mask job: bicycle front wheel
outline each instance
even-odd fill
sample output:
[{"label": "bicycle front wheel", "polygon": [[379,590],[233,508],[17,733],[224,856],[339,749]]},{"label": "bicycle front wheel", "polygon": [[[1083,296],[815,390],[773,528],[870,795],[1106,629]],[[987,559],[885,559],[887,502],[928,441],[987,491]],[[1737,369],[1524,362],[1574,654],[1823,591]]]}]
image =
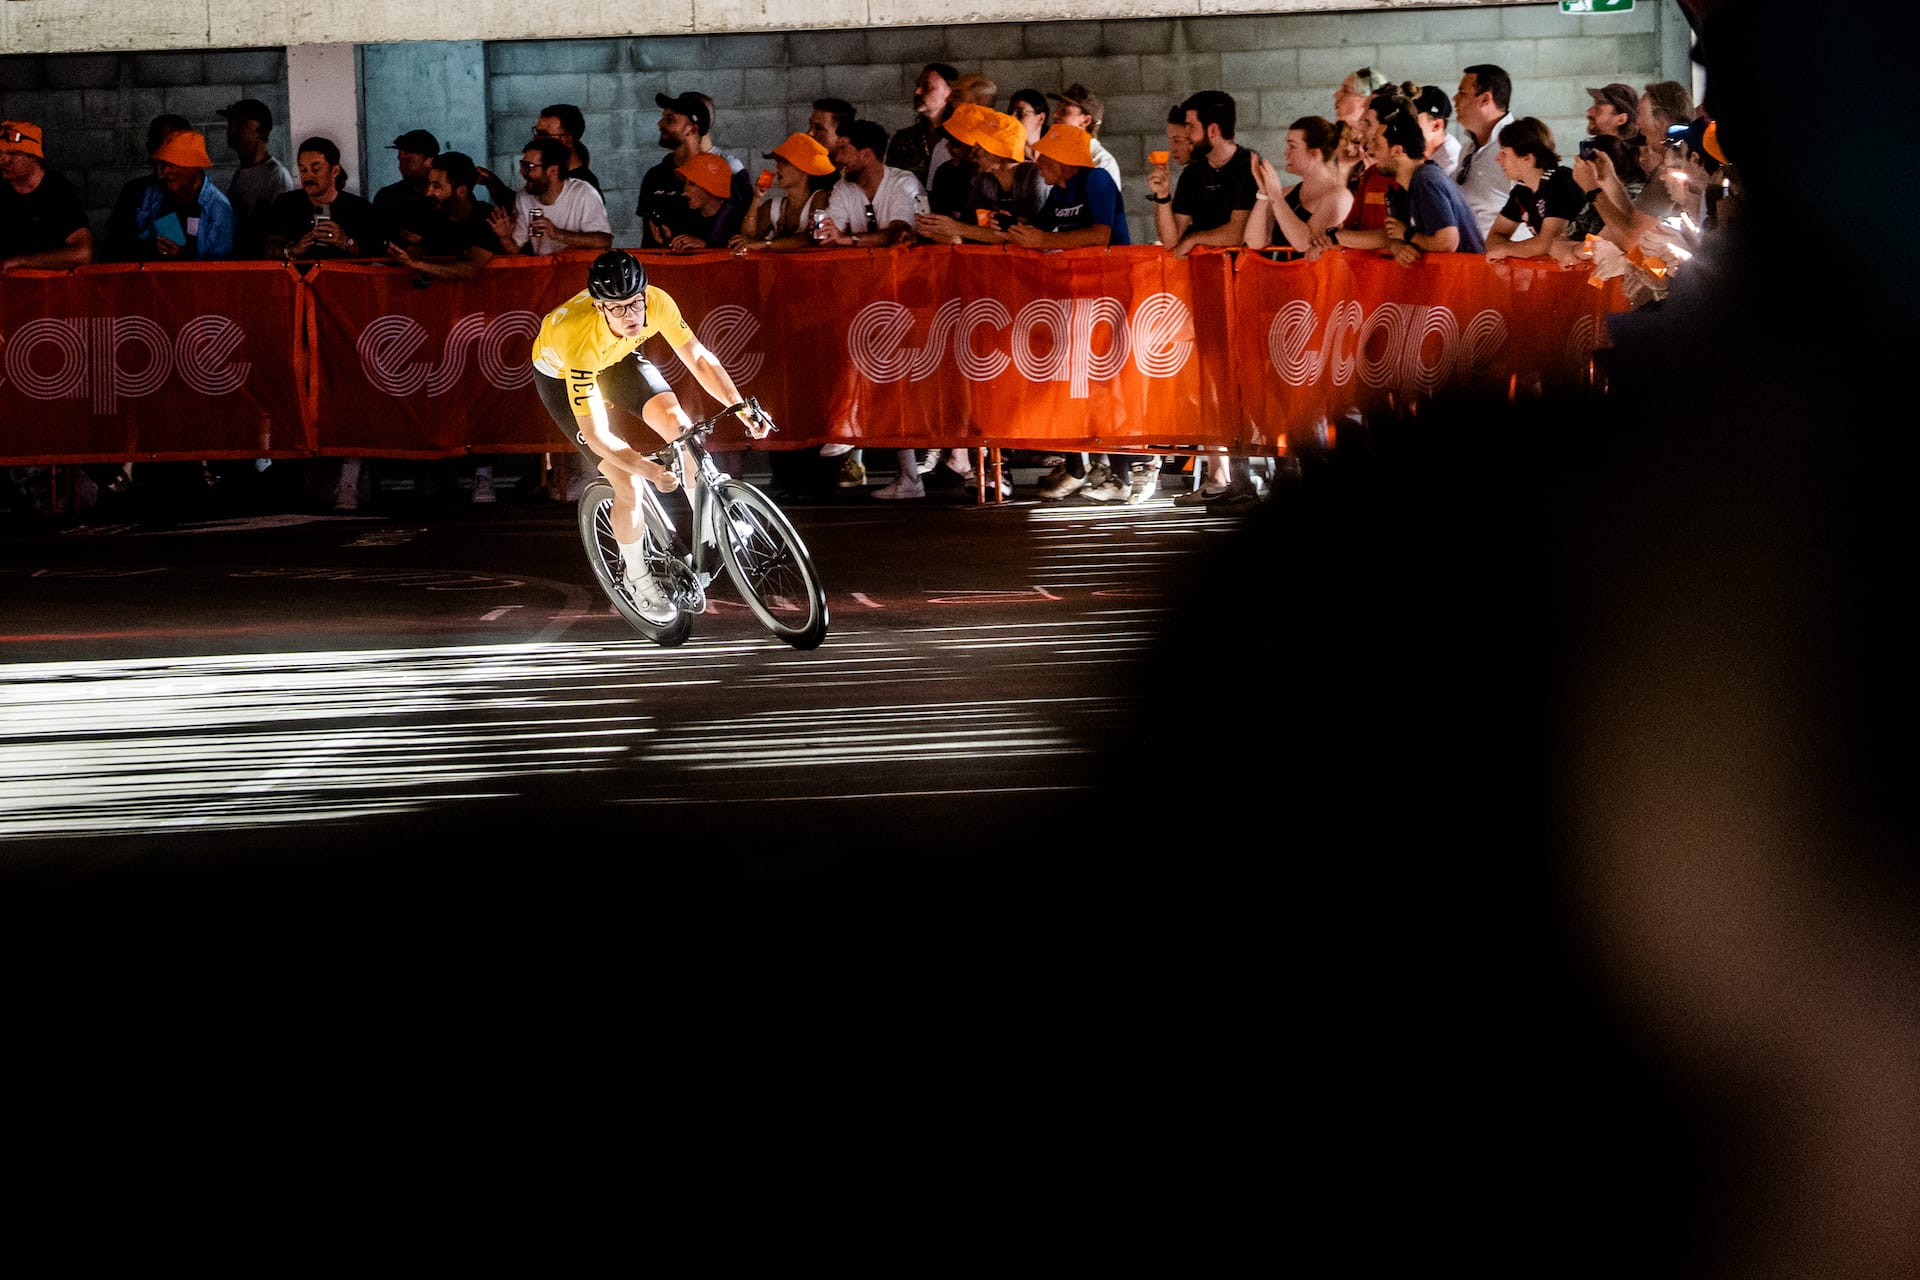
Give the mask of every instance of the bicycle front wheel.
[{"label": "bicycle front wheel", "polygon": [[714,495],[722,558],[730,575],[750,609],[774,635],[799,650],[819,647],[828,632],[828,609],[823,585],[801,537],[773,501],[752,485],[737,479],[723,480]]},{"label": "bicycle front wheel", "polygon": [[[614,490],[603,477],[586,483],[577,507],[578,526],[594,576],[619,613],[639,632],[666,648],[683,644],[692,629],[693,612],[677,603],[672,620],[662,623],[651,621],[641,613],[623,580],[623,556],[610,524]],[[645,503],[642,543],[647,569],[656,582],[671,593],[675,566],[684,572],[684,564],[678,557],[672,529],[654,502]]]}]

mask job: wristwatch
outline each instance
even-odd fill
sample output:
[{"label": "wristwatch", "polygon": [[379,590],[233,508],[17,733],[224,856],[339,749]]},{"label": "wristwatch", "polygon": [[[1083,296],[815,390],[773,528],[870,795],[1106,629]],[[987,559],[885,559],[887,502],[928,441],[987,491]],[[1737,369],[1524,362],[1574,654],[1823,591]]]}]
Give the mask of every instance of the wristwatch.
[{"label": "wristwatch", "polygon": [[1150,193],[1146,196],[1150,203],[1161,204],[1167,204],[1171,202],[1172,197],[1169,195],[1156,195]]}]

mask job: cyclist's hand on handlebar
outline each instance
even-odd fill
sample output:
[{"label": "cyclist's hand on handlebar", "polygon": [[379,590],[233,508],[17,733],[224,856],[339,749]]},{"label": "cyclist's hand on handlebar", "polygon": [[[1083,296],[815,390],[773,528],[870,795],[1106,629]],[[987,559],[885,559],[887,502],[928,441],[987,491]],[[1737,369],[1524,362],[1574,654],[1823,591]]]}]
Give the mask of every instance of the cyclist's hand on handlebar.
[{"label": "cyclist's hand on handlebar", "polygon": [[663,493],[672,492],[680,486],[679,478],[672,469],[647,459],[641,459],[642,476],[659,491]]},{"label": "cyclist's hand on handlebar", "polygon": [[734,414],[746,427],[749,436],[754,439],[764,439],[772,430],[772,421],[750,406],[743,406]]}]

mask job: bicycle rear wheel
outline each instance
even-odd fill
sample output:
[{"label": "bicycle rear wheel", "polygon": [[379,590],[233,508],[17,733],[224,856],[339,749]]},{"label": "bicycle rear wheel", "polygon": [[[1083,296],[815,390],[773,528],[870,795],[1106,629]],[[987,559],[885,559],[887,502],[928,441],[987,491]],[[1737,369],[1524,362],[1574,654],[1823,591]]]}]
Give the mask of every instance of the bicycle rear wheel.
[{"label": "bicycle rear wheel", "polygon": [[722,557],[730,576],[751,610],[774,635],[799,650],[819,647],[827,634],[829,623],[825,593],[817,571],[799,534],[773,501],[752,485],[733,478],[721,482],[714,493]]},{"label": "bicycle rear wheel", "polygon": [[643,617],[623,580],[623,554],[610,526],[614,492],[611,484],[602,478],[586,483],[577,507],[578,526],[594,576],[617,610],[637,631],[665,647],[674,647],[685,641],[691,631],[693,615],[675,584],[688,572],[678,553],[675,533],[654,502],[643,504],[643,546],[647,571],[675,603],[674,617],[663,625]]}]

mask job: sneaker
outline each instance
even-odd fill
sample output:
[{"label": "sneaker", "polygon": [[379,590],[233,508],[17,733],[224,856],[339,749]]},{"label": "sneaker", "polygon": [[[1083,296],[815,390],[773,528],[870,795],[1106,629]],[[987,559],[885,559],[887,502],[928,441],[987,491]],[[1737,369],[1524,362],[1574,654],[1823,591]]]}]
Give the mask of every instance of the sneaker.
[{"label": "sneaker", "polygon": [[858,488],[864,486],[866,479],[866,471],[861,460],[850,453],[843,457],[838,473],[837,486],[843,488]]},{"label": "sneaker", "polygon": [[1098,464],[1088,470],[1084,486],[1079,490],[1080,496],[1103,502],[1114,501],[1125,497],[1129,491],[1129,485],[1123,484],[1107,464]]},{"label": "sneaker", "polygon": [[1260,500],[1260,494],[1249,480],[1237,479],[1227,487],[1226,491],[1210,502],[1210,509],[1217,510],[1238,509],[1257,504]]},{"label": "sneaker", "polygon": [[1044,500],[1056,500],[1070,496],[1080,490],[1086,483],[1086,476],[1075,476],[1068,473],[1063,462],[1051,473],[1042,480],[1036,492]]},{"label": "sneaker", "polygon": [[491,504],[497,502],[492,477],[489,475],[475,474],[470,501],[474,504]]},{"label": "sneaker", "polygon": [[902,476],[893,483],[874,490],[872,497],[883,500],[925,498],[925,486],[917,476],[910,477]]},{"label": "sneaker", "polygon": [[923,476],[933,471],[940,461],[942,450],[926,450],[921,452],[918,462],[918,472]]},{"label": "sneaker", "polygon": [[349,513],[357,510],[357,484],[342,482],[336,486],[332,507],[335,513]]},{"label": "sneaker", "polygon": [[661,626],[674,621],[676,608],[660,589],[650,574],[628,572],[623,564],[622,583],[638,613],[648,621]]},{"label": "sneaker", "polygon": [[1173,500],[1173,506],[1182,507],[1208,505],[1224,497],[1229,491],[1229,486],[1224,484],[1216,485],[1208,481],[1199,487],[1176,495]]},{"label": "sneaker", "polygon": [[1127,505],[1140,505],[1157,496],[1160,470],[1159,464],[1136,464],[1132,470],[1129,490],[1125,498]]},{"label": "sneaker", "polygon": [[842,456],[851,452],[855,446],[845,443],[830,443],[820,446],[819,456],[828,458]]}]

